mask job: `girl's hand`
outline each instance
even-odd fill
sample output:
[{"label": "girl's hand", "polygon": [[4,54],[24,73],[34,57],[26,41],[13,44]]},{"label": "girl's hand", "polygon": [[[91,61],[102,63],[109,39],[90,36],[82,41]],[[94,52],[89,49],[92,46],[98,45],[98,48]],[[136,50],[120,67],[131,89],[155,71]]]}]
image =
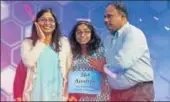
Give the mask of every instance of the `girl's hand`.
[{"label": "girl's hand", "polygon": [[68,99],[68,101],[75,102],[78,100],[73,96],[70,96]]}]

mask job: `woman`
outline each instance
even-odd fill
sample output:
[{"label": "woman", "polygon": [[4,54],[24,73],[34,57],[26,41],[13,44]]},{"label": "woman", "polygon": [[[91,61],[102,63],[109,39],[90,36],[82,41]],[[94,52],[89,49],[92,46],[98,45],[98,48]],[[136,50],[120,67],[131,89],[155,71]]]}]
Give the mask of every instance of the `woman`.
[{"label": "woman", "polygon": [[[101,43],[101,40],[98,35],[97,35],[95,30],[91,23],[87,21],[79,21],[73,28],[69,36],[69,38],[73,55],[73,72],[81,70],[90,71],[98,71],[89,66],[88,59],[91,57],[98,58],[96,59],[104,58],[103,56],[104,50]],[[108,101],[110,97],[110,88],[107,82],[106,78],[104,74],[102,74],[102,85],[101,94],[94,95],[78,93],[70,93],[69,100],[88,101]]]},{"label": "woman", "polygon": [[24,64],[27,68],[27,74],[23,95],[23,100],[26,101],[63,101],[67,100],[68,95],[67,90],[67,81],[68,73],[71,69],[72,57],[72,55],[68,39],[65,37],[61,36],[61,35],[58,22],[51,9],[43,9],[36,14],[36,19],[33,25],[32,30],[32,34],[31,38],[27,39],[26,39],[22,42],[21,49],[21,57]]}]

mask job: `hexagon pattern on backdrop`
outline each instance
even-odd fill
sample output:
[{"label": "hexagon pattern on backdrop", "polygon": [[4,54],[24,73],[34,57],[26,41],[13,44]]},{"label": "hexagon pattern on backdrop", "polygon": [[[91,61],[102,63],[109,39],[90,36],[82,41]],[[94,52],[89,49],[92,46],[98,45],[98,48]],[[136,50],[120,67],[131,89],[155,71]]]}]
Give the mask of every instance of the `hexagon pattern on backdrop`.
[{"label": "hexagon pattern on backdrop", "polygon": [[[13,83],[16,67],[20,59],[20,55],[21,43],[23,39],[30,36],[31,32],[32,22],[34,19],[37,12],[42,8],[47,7],[51,7],[54,11],[60,23],[60,27],[63,34],[67,36],[75,23],[77,18],[85,18],[91,19],[92,24],[93,24],[102,40],[109,34],[104,24],[104,13],[106,5],[111,1],[51,1],[32,1],[1,1],[1,101],[13,101],[13,94],[12,90],[13,86]],[[152,60],[152,64],[154,71],[155,78],[154,82],[155,90],[155,100],[161,100],[170,101],[170,53],[169,55],[170,47],[170,19],[169,21],[170,15],[170,1],[122,1],[127,7],[129,14],[129,22],[142,29],[146,36],[150,50]]]},{"label": "hexagon pattern on backdrop", "polygon": [[5,42],[6,42],[7,45],[11,47],[15,46],[16,45],[22,41],[23,40],[22,37],[23,31],[22,33],[23,30],[21,25],[18,25],[20,24],[13,20],[9,20],[7,21],[6,21],[0,24],[2,25],[1,28],[1,38],[2,36],[1,40]]}]

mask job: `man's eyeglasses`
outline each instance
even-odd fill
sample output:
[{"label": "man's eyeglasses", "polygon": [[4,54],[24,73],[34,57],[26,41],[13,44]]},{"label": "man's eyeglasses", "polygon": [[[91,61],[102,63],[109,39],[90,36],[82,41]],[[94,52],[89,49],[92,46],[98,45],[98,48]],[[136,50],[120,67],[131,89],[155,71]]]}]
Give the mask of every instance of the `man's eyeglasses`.
[{"label": "man's eyeglasses", "polygon": [[40,18],[38,21],[40,22],[47,23],[47,21],[50,23],[54,23],[55,21],[55,20],[51,18],[52,19]]}]

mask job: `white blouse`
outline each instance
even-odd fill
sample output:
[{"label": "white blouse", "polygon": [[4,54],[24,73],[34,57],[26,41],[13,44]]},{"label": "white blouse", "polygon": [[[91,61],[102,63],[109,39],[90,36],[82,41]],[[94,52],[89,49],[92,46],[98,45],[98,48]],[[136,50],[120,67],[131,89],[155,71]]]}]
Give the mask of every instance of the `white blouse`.
[{"label": "white blouse", "polygon": [[[38,39],[34,47],[32,44],[32,40],[30,39],[26,39],[22,42],[21,47],[21,57],[25,66],[28,68],[27,71],[27,75],[26,79],[25,84],[23,95],[23,101],[30,101],[30,94],[32,90],[33,86],[33,83],[36,77],[37,72],[37,68],[36,63],[37,62],[39,57],[45,46],[45,45],[42,41],[41,43]],[[68,73],[71,71],[72,67],[72,54],[70,45],[68,39],[65,37],[61,37],[60,41],[59,42],[61,46],[60,49],[59,54],[60,66],[64,83],[62,91],[63,97],[63,101],[66,101],[68,97]]]}]

